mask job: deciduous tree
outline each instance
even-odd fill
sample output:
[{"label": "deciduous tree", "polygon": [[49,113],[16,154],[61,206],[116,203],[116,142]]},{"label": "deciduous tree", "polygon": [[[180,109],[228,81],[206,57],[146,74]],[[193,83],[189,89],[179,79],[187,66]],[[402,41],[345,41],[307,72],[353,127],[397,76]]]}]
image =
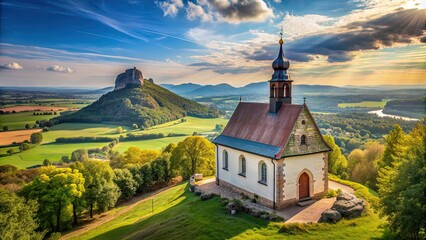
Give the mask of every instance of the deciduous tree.
[{"label": "deciduous tree", "polygon": [[42,141],[43,137],[42,133],[38,132],[36,133],[31,134],[30,139],[31,143],[34,144],[40,144]]},{"label": "deciduous tree", "polygon": [[215,168],[215,160],[214,145],[207,140],[203,137],[197,136],[191,136],[180,142],[177,145],[174,149],[170,158],[171,165],[171,169],[172,173],[176,176],[180,175],[185,178],[188,178],[196,173],[202,173],[207,176],[214,174]]}]

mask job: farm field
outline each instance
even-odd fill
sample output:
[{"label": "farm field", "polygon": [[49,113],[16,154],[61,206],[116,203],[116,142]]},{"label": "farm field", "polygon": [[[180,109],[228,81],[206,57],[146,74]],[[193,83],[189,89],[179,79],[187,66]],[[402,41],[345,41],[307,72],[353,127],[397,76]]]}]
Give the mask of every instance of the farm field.
[{"label": "farm field", "polygon": [[[117,137],[124,136],[128,133],[140,134],[157,133],[178,133],[190,135],[194,132],[203,133],[213,131],[216,124],[222,124],[226,125],[227,120],[223,118],[216,118],[210,119],[202,118],[186,117],[186,122],[182,122],[178,120],[159,125],[146,130],[133,129],[129,127],[122,126],[123,130],[121,134],[115,133],[118,125],[106,124],[76,123],[65,123],[54,126],[47,132],[43,132],[43,140],[41,145],[21,153],[17,153],[11,156],[0,157],[0,164],[11,164],[23,168],[37,164],[41,164],[45,158],[54,161],[58,161],[64,155],[70,155],[72,151],[82,148],[88,149],[102,147],[109,143],[79,143],[61,144],[55,143],[55,139],[61,137],[77,137],[82,136],[105,137]],[[159,150],[170,143],[176,143],[183,140],[186,137],[166,137],[168,138],[122,142],[115,146],[114,150],[121,152],[126,151],[129,147],[134,146],[144,149],[155,149]],[[5,149],[5,154],[8,148]]]},{"label": "farm field", "polygon": [[43,130],[41,129],[29,129],[27,130],[18,130],[12,131],[0,132],[0,146],[5,145],[9,145],[13,143],[14,142],[18,142],[16,143],[22,142],[26,140],[30,140],[30,137],[32,133],[40,132]]},{"label": "farm field", "polygon": [[61,111],[68,110],[68,108],[67,107],[57,106],[49,106],[31,105],[18,105],[16,106],[12,106],[8,107],[0,108],[0,111],[7,111],[11,112],[13,111],[17,112],[32,111]]},{"label": "farm field", "polygon": [[340,108],[381,108],[383,109],[387,102],[388,101],[390,101],[387,98],[386,100],[378,101],[366,101],[350,103],[339,103],[338,106]]},{"label": "farm field", "polygon": [[73,151],[78,149],[85,148],[92,148],[101,147],[107,144],[105,143],[77,143],[73,144],[44,144],[28,150],[23,152],[17,153],[11,156],[1,157],[0,160],[0,165],[6,164],[10,164],[18,167],[19,168],[25,168],[33,165],[42,164],[44,159],[48,159],[52,161],[58,161],[62,156],[66,155],[70,156]]},{"label": "farm field", "polygon": [[11,130],[24,129],[26,124],[30,124],[30,128],[34,125],[37,120],[48,120],[56,116],[59,116],[60,112],[57,112],[58,115],[33,115],[33,112],[18,112],[20,113],[2,114],[0,116],[0,130],[1,128],[2,130],[3,126],[8,126],[10,131]]},{"label": "farm field", "polygon": [[[151,201],[143,201],[127,212],[87,232],[71,239],[190,239],[308,239],[353,239],[354,235],[358,239],[374,239],[382,236],[382,230],[378,227],[385,222],[370,210],[361,218],[349,220],[343,220],[335,224],[285,224],[281,222],[268,222],[262,219],[253,217],[245,213],[240,212],[235,215],[231,215],[227,213],[224,206],[218,196],[206,201],[201,201],[200,198],[189,192],[187,182],[164,191],[153,199],[154,212],[151,213]],[[114,209],[111,214],[115,213],[119,209]]]}]

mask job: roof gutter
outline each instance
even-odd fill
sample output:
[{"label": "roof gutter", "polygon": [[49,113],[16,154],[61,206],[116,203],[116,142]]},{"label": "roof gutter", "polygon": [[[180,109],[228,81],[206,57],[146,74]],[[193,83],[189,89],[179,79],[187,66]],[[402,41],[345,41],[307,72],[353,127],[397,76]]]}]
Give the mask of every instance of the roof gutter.
[{"label": "roof gutter", "polygon": [[274,158],[271,158],[271,161],[273,165],[273,208],[275,211],[276,207],[276,199],[275,194],[276,196],[276,189],[275,191],[276,185],[276,175],[275,170],[276,166],[275,168]]}]

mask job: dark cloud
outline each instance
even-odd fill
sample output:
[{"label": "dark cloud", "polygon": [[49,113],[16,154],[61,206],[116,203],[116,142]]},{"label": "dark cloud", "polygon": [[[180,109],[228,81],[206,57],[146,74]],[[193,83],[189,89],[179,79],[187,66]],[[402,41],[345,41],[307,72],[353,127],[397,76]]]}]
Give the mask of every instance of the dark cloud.
[{"label": "dark cloud", "polygon": [[238,1],[228,0],[207,0],[209,7],[213,9],[223,18],[232,22],[265,20],[264,19],[272,15],[272,11],[266,4],[263,0],[242,0]]},{"label": "dark cloud", "polygon": [[216,66],[218,65],[206,62],[196,62],[198,63],[194,63],[187,65],[190,66],[198,66],[207,67]]},{"label": "dark cloud", "polygon": [[[379,18],[363,22],[355,22],[347,26],[348,32],[336,34],[323,34],[306,37],[284,45],[287,58],[291,60],[306,62],[312,60],[313,55],[323,55],[328,56],[328,62],[343,62],[350,61],[356,54],[359,50],[373,50],[378,49],[383,46],[389,47],[399,43],[410,43],[417,38],[422,42],[426,42],[426,37],[422,35],[426,27],[426,16],[423,10],[411,9],[392,13],[383,16]],[[269,46],[248,56],[249,59],[258,60],[269,60],[274,58],[271,53],[277,53],[277,45]]]}]

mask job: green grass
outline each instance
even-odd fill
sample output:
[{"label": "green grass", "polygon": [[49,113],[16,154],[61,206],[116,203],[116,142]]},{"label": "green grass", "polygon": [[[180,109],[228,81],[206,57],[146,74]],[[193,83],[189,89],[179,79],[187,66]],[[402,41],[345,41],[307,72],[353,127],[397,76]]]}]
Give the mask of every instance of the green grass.
[{"label": "green grass", "polygon": [[0,128],[3,128],[3,126],[8,126],[10,131],[11,130],[24,129],[26,124],[30,124],[31,129],[37,120],[48,120],[54,117],[59,115],[59,111],[57,111],[58,115],[39,115],[35,116],[34,117],[33,112],[23,112],[8,114],[4,114],[0,115]]},{"label": "green grass", "polygon": [[28,150],[23,152],[18,153],[11,156],[1,157],[0,160],[0,165],[7,164],[15,165],[19,168],[23,168],[34,165],[38,164],[42,164],[44,159],[48,159],[52,161],[58,161],[62,156],[66,155],[70,156],[73,151],[77,149],[84,148],[90,148],[101,147],[107,144],[104,143],[78,143],[74,144],[44,144]]},{"label": "green grass", "polygon": [[220,199],[216,197],[206,201],[202,201],[193,194],[187,191],[187,184],[185,183],[169,189],[154,198],[154,214],[151,213],[151,201],[142,202],[126,213],[88,232],[76,237],[75,239],[191,239],[318,239],[361,239],[381,238],[383,231],[379,228],[383,221],[370,210],[360,218],[349,220],[343,220],[335,224],[318,223],[312,224],[285,224],[281,222],[274,223],[253,217],[245,213],[239,213],[232,215],[227,213]]},{"label": "green grass", "polygon": [[147,149],[160,150],[164,147],[171,143],[177,143],[184,140],[187,137],[169,137],[165,138],[148,140],[133,141],[125,142],[121,142],[114,147],[114,150],[121,152],[127,151],[126,150],[130,147],[138,147],[142,149]]},{"label": "green grass", "polygon": [[346,107],[353,108],[381,108],[383,109],[387,102],[388,101],[390,101],[387,98],[386,100],[378,101],[366,101],[351,103],[339,103],[338,106],[340,108],[348,108]]}]

